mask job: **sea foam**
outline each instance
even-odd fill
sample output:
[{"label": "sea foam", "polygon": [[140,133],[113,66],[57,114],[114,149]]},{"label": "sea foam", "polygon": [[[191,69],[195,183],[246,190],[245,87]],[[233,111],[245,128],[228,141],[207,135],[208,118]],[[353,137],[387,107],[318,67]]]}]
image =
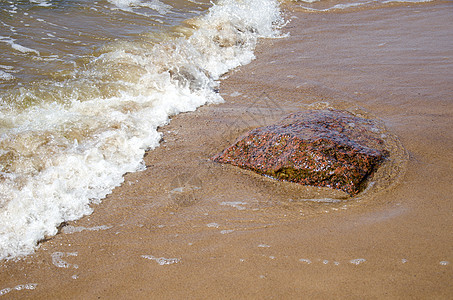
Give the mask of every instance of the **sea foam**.
[{"label": "sea foam", "polygon": [[[245,1],[225,0],[213,5],[204,16],[191,21],[190,32],[181,37],[168,38],[157,44],[120,41],[109,45],[83,68],[77,69],[69,78],[59,82],[46,83],[36,90],[21,89],[15,105],[7,109],[7,113],[0,112],[3,126],[0,138],[0,158],[7,162],[0,168],[0,259],[9,259],[32,253],[43,238],[56,234],[58,225],[65,221],[75,220],[92,212],[92,202],[97,203],[123,182],[123,174],[143,169],[144,151],[158,147],[160,138],[157,128],[168,123],[171,116],[183,112],[192,111],[202,105],[221,102],[222,98],[215,90],[221,75],[235,67],[249,63],[254,57],[253,52],[258,38],[279,36],[278,29],[283,23],[277,0],[253,0]],[[115,1],[127,5],[146,3],[143,1]],[[2,39],[13,47],[13,39]],[[48,2],[39,1],[44,5]]]},{"label": "sea foam", "polygon": [[132,12],[133,8],[142,7],[148,8],[156,11],[160,13],[161,14],[166,14],[170,11],[172,7],[169,5],[161,2],[157,0],[148,1],[136,0],[107,0],[112,4],[114,4],[117,9],[120,9],[126,11]]},{"label": "sea foam", "polygon": [[[334,10],[343,10],[360,7],[369,5],[378,6],[383,4],[394,3],[422,3],[431,2],[434,0],[370,0],[368,1],[359,1],[355,2],[355,1],[343,3],[337,3],[330,7],[321,9],[319,8],[307,7],[302,5],[301,7],[306,10],[311,11],[326,12]],[[300,0],[300,2],[311,4],[320,2],[321,4],[328,3],[328,1],[318,0]]]},{"label": "sea foam", "polygon": [[0,70],[0,80],[13,80],[15,77],[13,75],[2,70]]}]

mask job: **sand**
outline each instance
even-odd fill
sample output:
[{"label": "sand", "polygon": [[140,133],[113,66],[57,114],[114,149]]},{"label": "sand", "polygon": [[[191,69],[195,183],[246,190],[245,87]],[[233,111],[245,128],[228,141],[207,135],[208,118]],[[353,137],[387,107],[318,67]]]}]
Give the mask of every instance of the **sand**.
[{"label": "sand", "polygon": [[[125,175],[125,183],[100,203],[94,205],[94,213],[63,228],[61,233],[42,243],[35,254],[20,260],[0,263],[0,289],[4,294],[1,298],[66,299],[260,299],[342,298],[353,299],[386,298],[428,298],[447,299],[453,297],[453,174],[453,133],[453,70],[451,2],[406,7],[402,5],[332,14],[307,14],[296,9],[294,4],[286,7],[288,19],[292,20],[285,30],[292,33],[288,38],[260,41],[255,61],[226,75],[219,90],[226,102],[174,117],[169,125],[161,129],[163,140],[160,147],[145,156],[147,170]],[[232,143],[236,137],[254,127],[271,124],[290,112],[324,106],[346,109],[381,120],[386,129],[386,135],[395,139],[394,155],[385,172],[374,179],[376,186],[360,197],[347,199],[339,192],[280,182],[233,167],[213,163],[209,158]]]}]

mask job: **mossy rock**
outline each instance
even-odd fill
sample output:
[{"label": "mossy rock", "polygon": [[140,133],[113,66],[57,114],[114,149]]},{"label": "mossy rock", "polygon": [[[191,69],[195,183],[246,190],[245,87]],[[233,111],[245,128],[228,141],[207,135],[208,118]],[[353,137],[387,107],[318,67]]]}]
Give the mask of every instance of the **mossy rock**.
[{"label": "mossy rock", "polygon": [[217,162],[230,164],[281,180],[307,185],[333,188],[341,190],[351,195],[356,195],[365,188],[367,180],[377,169],[389,154],[376,126],[376,121],[355,116],[345,111],[329,109],[327,110],[311,110],[294,113],[290,115],[277,124],[254,129],[241,137],[232,145],[212,158]]}]

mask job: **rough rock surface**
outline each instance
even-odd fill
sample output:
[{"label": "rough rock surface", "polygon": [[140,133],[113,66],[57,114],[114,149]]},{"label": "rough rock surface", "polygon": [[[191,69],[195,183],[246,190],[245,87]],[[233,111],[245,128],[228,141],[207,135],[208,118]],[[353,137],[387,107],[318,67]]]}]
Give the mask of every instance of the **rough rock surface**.
[{"label": "rough rock surface", "polygon": [[291,114],[279,123],[274,125],[254,129],[239,139],[231,146],[212,158],[217,162],[231,164],[279,179],[307,185],[327,187],[342,190],[351,195],[355,195],[364,189],[368,177],[374,173],[389,153],[385,150],[380,131],[376,126],[375,121],[354,116],[344,111],[330,109],[328,110],[310,110]]}]

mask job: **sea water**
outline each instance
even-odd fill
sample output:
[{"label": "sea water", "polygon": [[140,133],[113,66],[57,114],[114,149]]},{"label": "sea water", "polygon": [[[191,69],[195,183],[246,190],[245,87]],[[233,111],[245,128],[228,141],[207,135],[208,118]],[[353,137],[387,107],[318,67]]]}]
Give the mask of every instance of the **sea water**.
[{"label": "sea water", "polygon": [[202,105],[221,102],[218,90],[220,76],[233,68],[250,62],[254,57],[254,50],[258,38],[280,36],[279,29],[284,23],[277,0],[222,0],[214,2],[203,0],[168,1],[152,0],[0,0],[0,259],[8,259],[32,253],[41,239],[56,234],[58,225],[65,221],[75,220],[92,212],[92,203],[97,203],[123,182],[124,173],[144,169],[142,162],[145,151],[158,147],[160,138],[157,128],[168,123],[171,116],[183,112],[192,111]]}]

